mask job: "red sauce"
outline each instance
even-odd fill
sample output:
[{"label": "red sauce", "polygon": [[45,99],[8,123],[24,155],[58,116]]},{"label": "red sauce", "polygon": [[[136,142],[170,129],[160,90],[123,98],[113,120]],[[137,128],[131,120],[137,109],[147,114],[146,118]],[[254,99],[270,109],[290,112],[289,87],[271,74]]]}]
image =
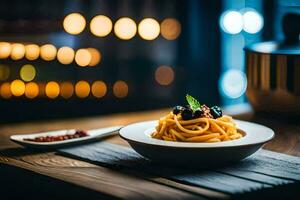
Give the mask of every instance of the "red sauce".
[{"label": "red sauce", "polygon": [[51,142],[67,140],[71,139],[84,137],[88,136],[87,132],[83,130],[75,130],[77,131],[73,134],[68,134],[57,136],[44,136],[38,137],[31,139],[30,138],[24,139],[25,141],[40,142]]}]

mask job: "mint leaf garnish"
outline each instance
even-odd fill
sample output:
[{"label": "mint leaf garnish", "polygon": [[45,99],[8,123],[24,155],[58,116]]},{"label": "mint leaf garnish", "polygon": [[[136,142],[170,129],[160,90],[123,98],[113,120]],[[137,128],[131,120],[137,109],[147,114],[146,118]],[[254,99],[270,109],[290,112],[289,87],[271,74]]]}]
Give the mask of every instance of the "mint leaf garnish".
[{"label": "mint leaf garnish", "polygon": [[194,111],[195,111],[200,108],[201,104],[193,97],[187,94],[186,97],[186,99],[188,103],[189,104],[191,109]]}]

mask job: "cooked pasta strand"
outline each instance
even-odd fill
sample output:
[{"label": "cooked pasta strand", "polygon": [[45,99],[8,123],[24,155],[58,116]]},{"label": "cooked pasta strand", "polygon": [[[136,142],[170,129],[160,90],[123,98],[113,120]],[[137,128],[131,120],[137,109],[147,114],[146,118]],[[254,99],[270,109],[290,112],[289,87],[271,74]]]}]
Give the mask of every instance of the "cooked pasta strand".
[{"label": "cooked pasta strand", "polygon": [[222,141],[218,138],[212,138],[205,141],[206,142],[211,143],[216,142],[220,142]]},{"label": "cooked pasta strand", "polygon": [[188,120],[182,120],[181,114],[175,115],[171,111],[169,114],[159,120],[156,127],[156,131],[152,133],[151,137],[168,141],[194,142],[208,142],[206,143],[226,141],[238,139],[244,136],[237,130],[236,124],[233,121],[231,116],[222,115],[224,116],[216,119],[208,118],[199,118]]},{"label": "cooked pasta strand", "polygon": [[207,119],[206,120],[206,125],[205,127],[200,129],[200,130],[193,131],[193,130],[186,129],[181,125],[177,119],[176,114],[174,117],[176,124],[181,131],[188,133],[197,135],[198,134],[204,133],[209,127],[209,123]]},{"label": "cooked pasta strand", "polygon": [[198,136],[192,137],[187,139],[186,141],[193,141],[202,142],[207,140],[213,138],[219,137],[221,135],[218,133],[213,133],[215,134],[210,134]]},{"label": "cooked pasta strand", "polygon": [[185,137],[178,132],[173,129],[170,129],[170,132],[183,141],[187,140],[186,139]]}]

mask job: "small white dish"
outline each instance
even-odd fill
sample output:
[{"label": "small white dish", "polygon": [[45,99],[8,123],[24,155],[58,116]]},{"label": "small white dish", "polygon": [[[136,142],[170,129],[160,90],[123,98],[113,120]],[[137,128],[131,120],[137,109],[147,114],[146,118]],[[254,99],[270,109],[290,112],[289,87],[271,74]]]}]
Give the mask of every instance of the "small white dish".
[{"label": "small white dish", "polygon": [[230,162],[237,161],[245,158],[252,154],[262,147],[263,144],[271,140],[274,136],[274,132],[270,128],[257,124],[238,120],[234,120],[238,128],[245,136],[236,140],[213,143],[204,143],[178,142],[166,141],[153,138],[149,135],[154,131],[158,121],[150,121],[137,123],[126,126],[119,131],[122,138],[128,141],[134,150],[143,156],[152,160],[172,164],[182,164],[189,165],[191,164],[205,166],[220,164],[224,164]]},{"label": "small white dish", "polygon": [[75,129],[65,130],[53,131],[38,133],[30,134],[14,135],[10,136],[10,139],[14,142],[26,147],[39,148],[47,149],[62,148],[71,145],[81,144],[82,143],[89,142],[101,139],[101,138],[116,134],[117,134],[121,127],[123,126],[114,126],[112,127],[102,128],[98,129],[88,130],[87,132],[88,136],[83,137],[64,140],[60,141],[46,142],[38,142],[23,140],[26,139],[33,139],[37,137],[56,136],[61,136],[69,134],[74,134],[76,130]]}]

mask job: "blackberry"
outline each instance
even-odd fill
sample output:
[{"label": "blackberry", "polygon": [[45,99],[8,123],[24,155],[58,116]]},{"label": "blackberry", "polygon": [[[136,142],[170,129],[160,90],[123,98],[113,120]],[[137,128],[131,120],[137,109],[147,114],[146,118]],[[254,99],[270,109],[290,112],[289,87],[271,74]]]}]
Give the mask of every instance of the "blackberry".
[{"label": "blackberry", "polygon": [[193,111],[191,109],[187,108],[185,108],[181,113],[182,119],[185,120],[189,120],[193,118]]},{"label": "blackberry", "polygon": [[215,119],[221,117],[222,117],[222,111],[220,107],[218,106],[214,106],[210,108],[211,113],[212,115]]},{"label": "blackberry", "polygon": [[193,116],[193,118],[200,118],[201,117],[203,113],[202,109],[198,108],[200,109],[196,109],[198,110],[194,111]]},{"label": "blackberry", "polygon": [[183,111],[184,107],[180,106],[177,106],[173,107],[173,114],[177,115],[178,114]]}]

